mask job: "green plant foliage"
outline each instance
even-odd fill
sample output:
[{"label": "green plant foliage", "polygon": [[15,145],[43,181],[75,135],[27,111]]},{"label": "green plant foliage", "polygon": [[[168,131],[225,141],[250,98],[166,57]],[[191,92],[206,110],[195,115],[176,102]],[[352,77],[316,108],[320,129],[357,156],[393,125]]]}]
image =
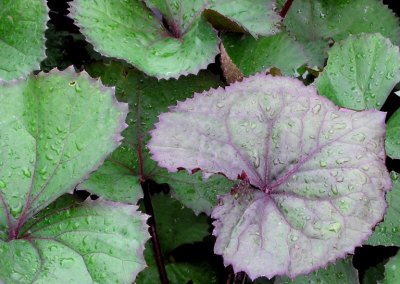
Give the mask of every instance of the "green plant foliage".
[{"label": "green plant foliage", "polygon": [[26,80],[10,84],[0,84],[0,135],[1,139],[0,156],[0,253],[0,283],[11,283],[116,283],[131,283],[135,277],[145,266],[142,254],[148,235],[145,223],[146,218],[137,211],[135,206],[103,201],[89,201],[81,202],[68,195],[58,198],[65,193],[70,191],[102,163],[106,156],[120,144],[122,130],[126,127],[124,122],[127,114],[127,105],[117,102],[112,89],[106,88],[85,73],[76,74],[71,67],[63,72],[55,71],[30,77]]},{"label": "green plant foliage", "polygon": [[[211,264],[206,262],[201,261],[199,262],[188,263],[186,262],[170,262],[165,264],[166,271],[168,275],[169,281],[170,284],[180,284],[184,283],[203,284],[215,284],[219,283],[217,275],[215,269]],[[148,242],[145,252],[145,259],[148,266],[144,271],[139,274],[136,280],[135,284],[151,284],[160,282],[159,277],[151,246]]]},{"label": "green plant foliage", "polygon": [[395,46],[387,39],[378,34],[361,34],[354,36],[350,36],[342,42],[336,43],[330,51],[327,65],[315,84],[320,94],[327,97],[338,105],[344,107],[359,110],[375,108],[380,109],[394,87],[400,80],[400,58],[399,47]]},{"label": "green plant foliage", "polygon": [[395,172],[391,172],[391,176],[393,185],[392,189],[386,195],[386,199],[388,203],[387,211],[384,217],[384,221],[379,224],[376,227],[373,234],[369,238],[366,244],[371,245],[398,246],[400,246],[400,186],[399,174]]},{"label": "green plant foliage", "polygon": [[[80,27],[82,32],[101,54],[125,60],[146,73],[159,78],[176,78],[182,75],[193,74],[206,67],[213,62],[218,50],[219,39],[214,28],[202,17],[202,12],[206,9],[214,10],[236,22],[247,30],[255,34],[270,34],[275,32],[274,27],[280,19],[271,8],[274,1],[270,0],[259,0],[255,1],[245,0],[229,0],[207,1],[203,0],[165,1],[144,1],[146,5],[140,0],[111,2],[103,0],[95,1],[75,0],[72,9],[72,16]],[[164,27],[163,18],[168,27]]]},{"label": "green plant foliage", "polygon": [[46,1],[42,0],[37,1],[25,0],[0,0],[0,80],[13,80],[25,76],[32,71],[39,68],[40,61],[45,57],[44,38],[44,32],[46,28],[46,24],[48,17],[48,11]]},{"label": "green plant foliage", "polygon": [[359,283],[358,278],[358,273],[356,269],[352,265],[352,258],[348,258],[346,259],[337,261],[335,264],[330,264],[326,269],[324,268],[315,271],[308,275],[298,277],[293,280],[286,277],[277,277],[273,284],[315,284],[319,283],[334,284],[339,284],[348,283],[354,284]]},{"label": "green plant foliage", "polygon": [[[398,20],[394,15],[381,1],[373,0],[340,0],[336,1],[316,0],[295,0],[288,13],[284,21],[290,33],[298,40],[303,43],[312,65],[322,66],[330,43],[345,39],[349,34],[370,33],[380,33],[391,40],[396,45],[400,43],[400,29]],[[286,1],[280,0],[280,5]]]},{"label": "green plant foliage", "polygon": [[[123,133],[125,139],[121,147],[117,149],[98,171],[92,174],[88,180],[78,187],[115,201],[135,203],[141,195],[141,191],[139,181],[152,179],[160,183],[171,183],[175,192],[185,192],[194,188],[200,192],[208,190],[209,183],[200,183],[198,177],[189,175],[183,172],[171,175],[159,167],[150,157],[146,145],[150,137],[149,133],[161,112],[165,111],[178,100],[182,100],[190,96],[197,91],[202,91],[222,84],[216,77],[209,72],[202,72],[197,76],[182,77],[178,80],[164,80],[158,81],[143,74],[120,62],[103,63],[99,62],[87,67],[88,72],[94,77],[100,77],[105,85],[116,86],[118,100],[128,102],[130,110],[127,121],[130,125]],[[228,186],[219,190],[230,190],[229,183],[225,177],[221,176],[211,180],[214,183]],[[189,200],[183,204],[199,212],[204,209],[197,207],[197,203]],[[209,199],[196,201],[200,204],[209,203]],[[178,183],[177,180],[185,180],[185,183]],[[190,192],[187,199],[193,199]],[[215,201],[216,197],[211,197],[211,201]],[[200,195],[196,198],[208,195]],[[183,201],[185,198],[179,199]]]},{"label": "green plant foliage", "polygon": [[387,123],[387,129],[385,145],[386,152],[388,156],[394,159],[400,159],[400,110],[397,110],[390,118],[388,122]]},{"label": "green plant foliage", "polygon": [[60,198],[23,228],[22,233],[24,238],[8,242],[0,241],[0,282],[13,283],[132,283],[137,273],[145,267],[143,255],[144,243],[148,238],[145,222],[146,218],[136,211],[136,206],[100,201],[86,201],[82,203],[76,200],[70,194]]},{"label": "green plant foliage", "polygon": [[383,279],[382,284],[396,284],[400,282],[400,254],[398,253],[393,257],[385,264],[385,278]]},{"label": "green plant foliage", "polygon": [[168,184],[172,190],[172,195],[183,204],[193,210],[196,215],[203,213],[210,215],[213,207],[217,204],[217,196],[227,193],[235,184],[235,182],[229,180],[220,175],[215,175],[210,177],[206,180],[203,179],[201,171],[189,176],[186,171],[181,171],[174,174],[160,175],[156,180],[161,183],[164,182]]},{"label": "green plant foliage", "polygon": [[275,35],[255,39],[251,36],[236,34],[223,34],[222,39],[225,47],[231,59],[242,72],[246,76],[252,75],[258,72],[264,72],[272,67],[279,68],[283,75],[293,76],[298,75],[297,70],[299,67],[307,63],[307,59],[304,53],[303,47],[286,33],[282,32]]},{"label": "green plant foliage", "polygon": [[157,229],[159,233],[159,238],[161,243],[162,249],[165,253],[170,252],[174,249],[183,244],[192,243],[202,241],[203,238],[209,235],[210,226],[208,222],[208,217],[204,215],[195,216],[193,212],[185,207],[179,202],[165,195],[156,195],[152,197],[152,201],[154,209],[155,218],[157,221]]}]

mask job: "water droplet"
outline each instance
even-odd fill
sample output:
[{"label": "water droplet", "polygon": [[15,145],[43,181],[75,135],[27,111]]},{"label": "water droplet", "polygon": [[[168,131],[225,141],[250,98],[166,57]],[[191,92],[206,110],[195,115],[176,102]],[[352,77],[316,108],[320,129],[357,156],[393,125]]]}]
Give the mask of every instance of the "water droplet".
[{"label": "water droplet", "polygon": [[28,169],[23,169],[22,172],[24,176],[30,178],[31,176],[31,171]]},{"label": "water droplet", "polygon": [[327,163],[325,161],[321,160],[320,163],[320,167],[326,167],[327,165]]},{"label": "water droplet", "polygon": [[331,190],[334,195],[337,195],[338,194],[338,190],[336,185],[331,185]]},{"label": "water droplet", "polygon": [[342,226],[339,222],[334,222],[336,223],[331,223],[328,228],[329,231],[337,233],[339,232]]},{"label": "water droplet", "polygon": [[312,111],[314,114],[318,114],[321,108],[321,104],[319,104],[315,105],[312,109]]},{"label": "water droplet", "polygon": [[2,189],[6,188],[6,183],[2,180],[0,180],[0,189]]},{"label": "water droplet", "polygon": [[218,108],[221,108],[225,105],[221,102],[218,102],[217,105]]},{"label": "water droplet", "polygon": [[350,161],[348,158],[340,158],[336,160],[336,163],[339,165],[343,164]]}]

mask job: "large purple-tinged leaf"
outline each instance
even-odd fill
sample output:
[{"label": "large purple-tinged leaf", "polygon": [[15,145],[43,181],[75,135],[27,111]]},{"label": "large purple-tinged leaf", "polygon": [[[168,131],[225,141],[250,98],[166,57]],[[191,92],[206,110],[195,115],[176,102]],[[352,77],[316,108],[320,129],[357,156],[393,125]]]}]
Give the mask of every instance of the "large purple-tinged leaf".
[{"label": "large purple-tinged leaf", "polygon": [[174,173],[179,168],[186,168],[189,172],[200,168],[206,176],[220,172],[231,179],[247,176],[242,183],[220,199],[219,205],[214,209],[212,217],[216,219],[214,233],[217,237],[215,252],[223,255],[225,264],[233,266],[235,271],[244,271],[252,278],[263,276],[287,275],[291,277],[310,272],[350,253],[370,235],[375,224],[381,220],[386,207],[384,193],[392,186],[384,161],[385,113],[373,110],[358,112],[337,107],[332,102],[318,95],[312,86],[307,87],[295,79],[257,75],[226,88],[209,91],[179,103],[168,112],[161,115],[148,145],[154,159],[162,166]]}]

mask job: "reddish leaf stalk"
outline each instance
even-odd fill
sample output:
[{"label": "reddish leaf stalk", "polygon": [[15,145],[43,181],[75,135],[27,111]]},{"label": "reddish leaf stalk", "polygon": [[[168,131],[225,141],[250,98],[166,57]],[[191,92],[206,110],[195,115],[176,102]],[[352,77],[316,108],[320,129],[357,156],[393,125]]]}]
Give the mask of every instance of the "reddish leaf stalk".
[{"label": "reddish leaf stalk", "polygon": [[142,184],[142,187],[144,195],[144,204],[146,213],[151,216],[148,220],[149,230],[151,237],[154,255],[158,270],[160,278],[161,284],[170,284],[168,279],[164,261],[162,256],[160,243],[158,237],[154,214],[153,205],[152,207],[151,197],[148,184]]},{"label": "reddish leaf stalk", "polygon": [[283,19],[284,19],[288,12],[294,0],[287,0],[282,9],[280,13],[280,15],[282,18]]}]

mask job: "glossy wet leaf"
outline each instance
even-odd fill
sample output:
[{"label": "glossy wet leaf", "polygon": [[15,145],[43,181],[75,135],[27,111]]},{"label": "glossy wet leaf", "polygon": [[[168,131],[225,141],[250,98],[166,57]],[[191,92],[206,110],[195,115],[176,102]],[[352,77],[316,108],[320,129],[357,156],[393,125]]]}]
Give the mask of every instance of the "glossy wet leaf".
[{"label": "glossy wet leaf", "polygon": [[298,75],[297,69],[308,62],[302,46],[288,35],[287,33],[282,32],[275,35],[255,39],[251,36],[234,34],[226,34],[222,36],[223,43],[231,59],[244,74],[246,76],[252,75],[259,72],[264,72],[270,68],[275,67],[281,70],[284,75],[293,76]]},{"label": "glossy wet leaf", "polygon": [[329,265],[327,268],[323,268],[319,269],[308,275],[296,277],[293,281],[289,278],[285,277],[277,277],[273,284],[316,284],[320,283],[333,284],[339,284],[348,283],[355,284],[359,283],[357,270],[353,267],[351,258],[346,259],[338,261],[334,264]]},{"label": "glossy wet leaf", "polygon": [[0,80],[11,80],[24,77],[34,70],[39,69],[39,63],[45,56],[45,41],[44,34],[48,17],[48,10],[46,1],[42,0],[37,1],[23,0],[2,0],[0,4],[0,72]]},{"label": "glossy wet leaf", "polygon": [[391,181],[384,163],[385,155],[384,150],[385,114],[374,110],[359,112],[339,108],[325,98],[318,95],[312,86],[306,87],[299,81],[287,78],[257,75],[223,89],[211,90],[180,103],[161,115],[148,145],[155,161],[173,173],[180,167],[188,170],[201,169],[205,176],[221,173],[233,180],[245,173],[251,186],[244,181],[229,193],[222,197],[212,213],[215,228],[213,234],[217,236],[215,253],[223,255],[225,265],[231,264],[236,272],[245,271],[252,279],[262,276],[270,277],[285,274],[291,277],[310,272],[350,253],[370,235],[375,224],[382,219],[386,205],[383,193],[391,187]]},{"label": "glossy wet leaf", "polygon": [[327,65],[316,81],[316,87],[320,94],[325,96],[331,100],[337,105],[357,110],[369,109],[373,108],[380,109],[394,87],[400,80],[400,56],[399,47],[395,46],[387,39],[378,34],[360,34],[362,35],[350,36],[345,40],[335,44],[329,52],[329,56]]},{"label": "glossy wet leaf", "polygon": [[71,68],[63,72],[53,71],[48,74],[41,74],[13,84],[0,84],[0,91],[0,201],[0,231],[3,238],[7,231],[11,238],[16,237],[22,224],[61,195],[70,191],[102,163],[106,156],[120,144],[122,130],[126,127],[125,122],[128,105],[117,102],[112,88],[106,88],[83,72],[78,74]]},{"label": "glossy wet leaf", "polygon": [[[296,0],[291,7],[284,21],[290,33],[298,40],[304,44],[307,54],[311,60],[311,65],[323,66],[324,60],[327,56],[326,52],[332,42],[343,40],[350,34],[369,33],[379,33],[388,38],[396,45],[400,43],[400,27],[397,18],[391,10],[380,1],[374,0],[346,0],[334,1],[316,0],[312,1],[308,0]],[[280,0],[280,5],[286,1]]]},{"label": "glossy wet leaf", "polygon": [[[72,16],[80,27],[82,32],[100,53],[112,57],[122,59],[148,74],[160,78],[177,78],[181,75],[197,74],[199,70],[206,68],[208,64],[213,63],[218,51],[219,39],[216,32],[201,14],[205,9],[213,9],[235,21],[255,34],[270,34],[275,32],[274,26],[280,19],[271,8],[274,1],[270,0],[245,1],[231,0],[222,0],[210,2],[205,0],[163,1],[120,1],[113,3],[103,0],[93,2],[81,0],[75,0],[72,5]],[[169,28],[165,27],[162,21],[163,16]],[[256,5],[257,9],[249,9]]]},{"label": "glossy wet leaf", "polygon": [[[87,181],[80,185],[80,188],[105,197],[113,201],[134,202],[141,196],[139,185],[140,180],[152,179],[159,183],[171,183],[176,192],[188,189],[188,183],[197,184],[199,192],[205,189],[196,177],[191,176],[186,173],[180,173],[175,176],[167,174],[165,170],[158,167],[155,162],[150,159],[146,145],[149,138],[148,131],[152,129],[157,117],[161,112],[165,111],[178,100],[184,100],[195,92],[202,91],[222,84],[217,77],[208,72],[202,72],[197,76],[182,77],[178,80],[159,81],[129,67],[125,64],[116,62],[106,63],[97,62],[87,67],[88,72],[94,77],[100,77],[103,83],[110,86],[116,86],[116,94],[119,100],[129,103],[130,112],[127,121],[129,127],[122,133],[125,138],[123,144],[117,149],[100,169],[91,175]],[[226,179],[220,176],[215,182],[224,183]],[[178,183],[177,180],[186,182]],[[190,207],[190,203],[185,204]]]},{"label": "glossy wet leaf", "polygon": [[82,203],[67,195],[62,197],[28,223],[23,229],[24,238],[7,242],[0,241],[0,251],[2,252],[0,260],[0,282],[11,283],[128,283],[134,281],[136,274],[144,268],[145,264],[143,256],[144,244],[149,237],[147,232],[146,217],[135,210],[138,207],[124,204],[101,201],[87,201]]},{"label": "glossy wet leaf", "polygon": [[383,279],[382,284],[395,284],[400,282],[400,254],[398,253],[388,261],[385,265],[385,278]]},{"label": "glossy wet leaf", "polygon": [[395,172],[391,172],[391,176],[393,185],[392,189],[386,193],[386,198],[388,205],[388,207],[384,217],[384,220],[375,227],[374,232],[369,238],[366,242],[366,244],[371,245],[396,246],[400,246],[400,185],[399,174]]},{"label": "glossy wet leaf", "polygon": [[388,156],[394,159],[400,159],[400,110],[398,110],[392,114],[387,123],[387,129],[385,145],[386,152]]},{"label": "glossy wet leaf", "polygon": [[203,179],[201,172],[190,175],[183,171],[179,171],[179,172],[171,174],[160,175],[157,181],[163,183],[163,182],[168,183],[174,197],[187,207],[192,209],[196,215],[203,213],[210,215],[213,207],[217,204],[217,200],[218,196],[227,193],[236,183],[220,175],[213,176],[206,180]]}]

